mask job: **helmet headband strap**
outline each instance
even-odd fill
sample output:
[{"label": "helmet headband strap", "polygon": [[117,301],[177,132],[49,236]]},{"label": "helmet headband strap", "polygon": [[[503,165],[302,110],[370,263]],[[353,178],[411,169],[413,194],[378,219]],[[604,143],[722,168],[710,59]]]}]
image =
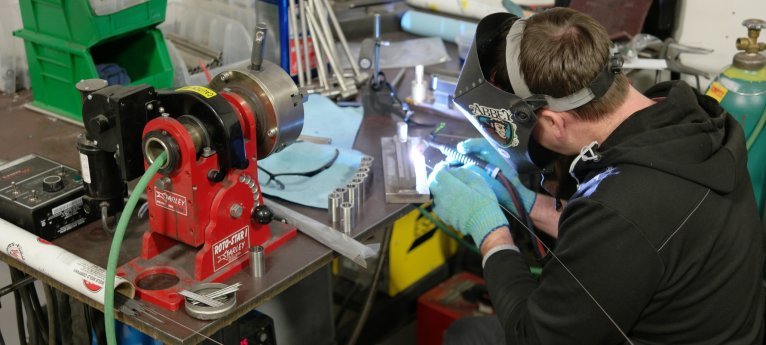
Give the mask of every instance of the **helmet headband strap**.
[{"label": "helmet headband strap", "polygon": [[[568,111],[579,107],[593,100],[603,96],[609,89],[614,80],[614,75],[621,73],[622,59],[619,53],[614,49],[606,65],[592,81],[588,86],[564,97],[557,98],[547,95],[540,95],[545,99],[548,108],[554,111]],[[524,79],[519,62],[520,46],[526,24],[526,20],[520,19],[514,22],[506,38],[506,51],[505,56],[508,75],[514,94],[526,100],[534,95],[530,90]]]}]

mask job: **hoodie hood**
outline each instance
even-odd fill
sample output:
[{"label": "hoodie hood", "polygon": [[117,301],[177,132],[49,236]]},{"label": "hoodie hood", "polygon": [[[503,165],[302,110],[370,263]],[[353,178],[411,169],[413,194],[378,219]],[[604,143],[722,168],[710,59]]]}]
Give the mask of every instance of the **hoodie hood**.
[{"label": "hoodie hood", "polygon": [[579,160],[572,168],[573,175],[580,181],[585,181],[601,170],[623,164],[634,164],[666,172],[700,184],[719,192],[726,193],[733,191],[738,182],[747,177],[745,140],[743,131],[739,124],[712,98],[700,95],[685,82],[675,81],[658,84],[647,91],[646,96],[653,99],[665,97],[655,104],[635,113],[627,119],[602,143],[594,150],[599,159]]}]

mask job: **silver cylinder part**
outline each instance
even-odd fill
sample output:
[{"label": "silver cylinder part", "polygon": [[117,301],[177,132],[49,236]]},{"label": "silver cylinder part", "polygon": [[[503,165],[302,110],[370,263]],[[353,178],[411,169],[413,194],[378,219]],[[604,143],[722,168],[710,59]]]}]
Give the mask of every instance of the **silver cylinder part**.
[{"label": "silver cylinder part", "polygon": [[251,277],[258,278],[262,277],[265,273],[265,264],[264,247],[260,246],[256,246],[249,249],[250,269]]},{"label": "silver cylinder part", "polygon": [[397,123],[397,137],[399,141],[403,143],[408,141],[408,126],[406,122],[400,121],[398,122]]},{"label": "silver cylinder part", "polygon": [[357,221],[359,219],[360,211],[361,211],[360,204],[360,185],[350,183],[346,185],[349,201],[352,205],[354,213],[357,217],[356,218]]},{"label": "silver cylinder part", "polygon": [[366,182],[368,190],[369,191],[372,185],[373,181],[373,171],[371,166],[361,166],[357,171],[357,173],[362,173],[367,174],[367,182]]},{"label": "silver cylinder part", "polygon": [[350,203],[351,203],[353,207],[356,207],[358,203],[358,186],[356,186],[350,183],[348,183],[345,188],[346,190],[346,200]]},{"label": "silver cylinder part", "polygon": [[348,202],[341,203],[341,207],[342,229],[346,235],[350,236],[353,228],[355,224],[355,219],[352,204]]},{"label": "silver cylinder part", "polygon": [[347,188],[343,187],[338,187],[340,188],[336,188],[334,192],[337,193],[339,193],[341,196],[341,202],[351,202],[348,197],[348,192]]},{"label": "silver cylinder part", "polygon": [[263,60],[261,69],[257,71],[247,70],[234,70],[222,72],[211,80],[209,87],[217,92],[230,92],[241,96],[251,107],[255,115],[257,133],[256,134],[258,152],[256,158],[260,160],[267,157],[271,154],[278,152],[288,145],[296,141],[303,128],[304,112],[301,92],[292,79],[281,67],[269,61]]},{"label": "silver cylinder part", "polygon": [[356,177],[352,179],[351,184],[356,186],[356,187],[358,191],[358,207],[361,211],[363,209],[364,203],[366,199],[366,193],[365,189],[364,180]]},{"label": "silver cylinder part", "polygon": [[365,172],[358,171],[355,175],[355,179],[361,179],[363,184],[364,194],[364,198],[362,199],[366,199],[369,193],[371,184],[371,180],[368,178],[368,174]]},{"label": "silver cylinder part", "polygon": [[332,227],[337,230],[340,230],[341,220],[341,211],[340,206],[342,202],[342,194],[335,192],[333,192],[328,195],[328,206],[329,220]]}]

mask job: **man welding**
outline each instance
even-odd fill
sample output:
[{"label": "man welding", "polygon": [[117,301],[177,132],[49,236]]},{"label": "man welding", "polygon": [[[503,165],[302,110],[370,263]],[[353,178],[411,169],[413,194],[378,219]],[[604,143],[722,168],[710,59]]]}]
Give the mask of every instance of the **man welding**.
[{"label": "man welding", "polygon": [[[643,94],[634,89],[621,71],[621,59],[612,50],[605,29],[593,19],[571,9],[556,8],[522,20],[510,14],[491,14],[479,23],[474,43],[459,79],[454,101],[485,137],[461,143],[458,148],[500,168],[518,191],[525,210],[515,209],[507,191],[478,167],[447,168],[445,164],[436,169],[430,184],[437,215],[477,242],[483,256],[484,274],[497,316],[458,320],[444,336],[449,344],[762,344],[764,328],[763,232],[746,166],[744,131],[716,102],[680,81],[658,84]],[[537,227],[558,239],[538,280],[533,277],[509,230],[509,222],[500,207],[528,214]],[[567,170],[577,182],[577,189],[559,213],[553,198],[530,191],[519,182],[516,172],[540,172],[556,155],[575,157]]]}]

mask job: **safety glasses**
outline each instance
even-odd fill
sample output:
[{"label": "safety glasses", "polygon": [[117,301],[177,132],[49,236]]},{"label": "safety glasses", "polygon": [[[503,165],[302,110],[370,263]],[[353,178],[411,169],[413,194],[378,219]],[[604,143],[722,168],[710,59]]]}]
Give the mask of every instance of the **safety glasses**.
[{"label": "safety glasses", "polygon": [[312,177],[320,173],[325,170],[329,169],[335,162],[339,156],[339,151],[336,147],[333,157],[327,162],[320,167],[316,169],[304,172],[271,173],[260,166],[257,168],[268,175],[269,179],[264,184],[268,184],[273,181],[276,185],[279,190],[284,190],[285,186],[283,182],[277,179],[277,177],[282,176],[297,176]]}]

